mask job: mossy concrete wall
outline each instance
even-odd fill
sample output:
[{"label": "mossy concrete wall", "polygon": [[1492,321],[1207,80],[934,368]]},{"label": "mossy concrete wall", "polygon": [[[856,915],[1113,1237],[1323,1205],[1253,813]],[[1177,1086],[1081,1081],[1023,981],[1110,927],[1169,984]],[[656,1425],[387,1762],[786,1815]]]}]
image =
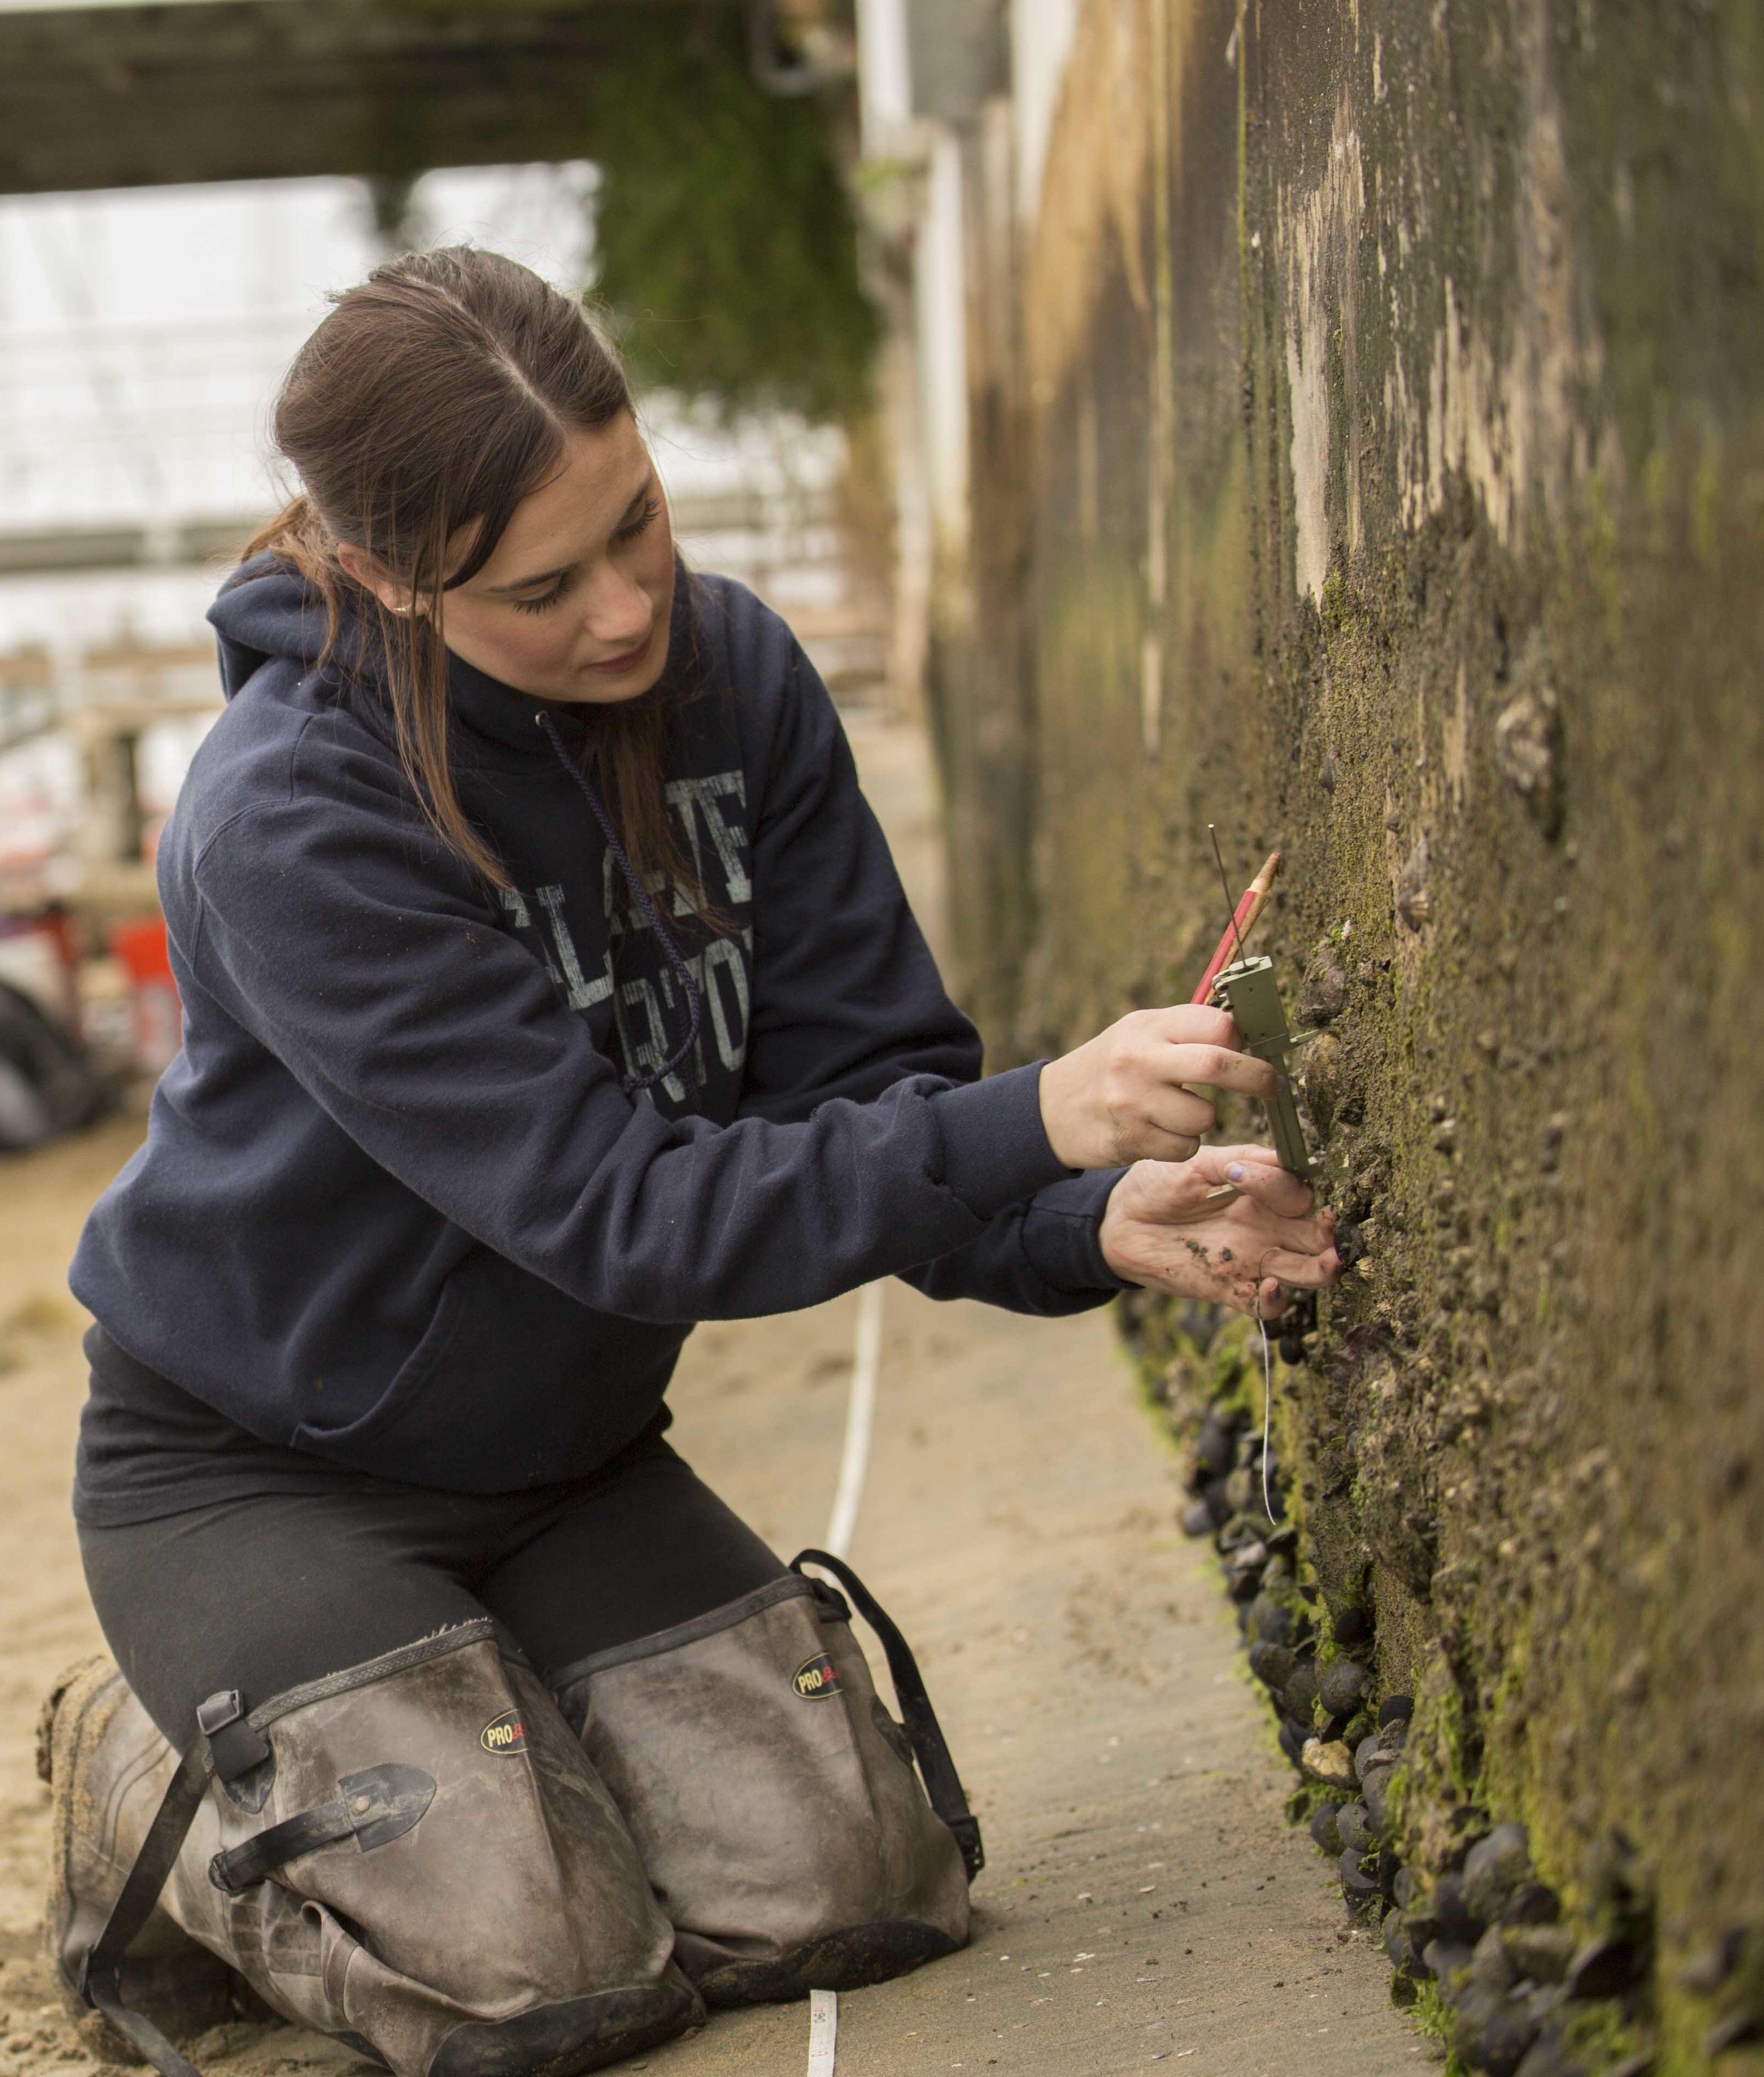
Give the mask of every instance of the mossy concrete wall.
[{"label": "mossy concrete wall", "polygon": [[1312,1051],[1306,1097],[1336,1205],[1357,1224],[1367,1259],[1323,1309],[1311,1361],[1279,1373],[1277,1410],[1310,1568],[1328,1603],[1375,1609],[1379,1692],[1418,1695],[1409,1844],[1425,1862],[1455,1804],[1527,1821],[1542,1873],[1579,1904],[1612,1834],[1633,1842],[1658,1911],[1650,2010],[1669,2067],[1699,2067],[1718,1998],[1687,1962],[1764,1913],[1764,18],[1746,0],[1086,0],[1032,231],[1009,231],[978,148],[970,234],[984,285],[1011,236],[1014,318],[975,326],[976,536],[933,686],[955,831],[953,880],[965,983],[1001,1059],[1073,1042],[1130,1005],[1185,997],[1221,924],[1205,825],[1216,822],[1238,884],[1277,844],[1287,868],[1267,941],[1327,1034]]}]

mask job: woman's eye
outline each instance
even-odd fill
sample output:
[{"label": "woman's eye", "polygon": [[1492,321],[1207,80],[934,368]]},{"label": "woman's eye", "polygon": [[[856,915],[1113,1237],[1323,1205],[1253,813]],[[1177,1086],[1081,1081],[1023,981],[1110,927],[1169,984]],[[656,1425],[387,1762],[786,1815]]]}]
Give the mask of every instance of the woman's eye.
[{"label": "woman's eye", "polygon": [[567,575],[557,581],[548,592],[535,597],[512,601],[517,611],[526,613],[543,612],[557,605],[571,588],[571,580]]},{"label": "woman's eye", "polygon": [[661,505],[659,498],[651,497],[646,503],[641,513],[634,518],[615,531],[612,538],[616,542],[623,542],[634,539],[644,532],[659,514]]},{"label": "woman's eye", "polygon": [[[512,601],[516,610],[526,613],[541,613],[557,605],[573,587],[576,579],[574,572],[565,572],[549,590],[537,597]],[[644,533],[661,513],[662,506],[659,497],[651,497],[637,516],[614,531],[610,539],[616,543],[627,543]]]}]

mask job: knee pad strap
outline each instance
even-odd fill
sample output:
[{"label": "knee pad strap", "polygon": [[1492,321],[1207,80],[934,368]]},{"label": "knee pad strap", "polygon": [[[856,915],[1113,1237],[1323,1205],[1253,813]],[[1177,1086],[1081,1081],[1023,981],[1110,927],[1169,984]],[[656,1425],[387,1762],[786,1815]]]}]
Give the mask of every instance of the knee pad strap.
[{"label": "knee pad strap", "polygon": [[914,1657],[902,1633],[844,1560],[812,1548],[799,1552],[790,1569],[799,1575],[810,1564],[835,1576],[883,1646],[902,1717],[932,1808],[955,1838],[970,1884],[986,1864],[979,1821],[972,1814]]}]

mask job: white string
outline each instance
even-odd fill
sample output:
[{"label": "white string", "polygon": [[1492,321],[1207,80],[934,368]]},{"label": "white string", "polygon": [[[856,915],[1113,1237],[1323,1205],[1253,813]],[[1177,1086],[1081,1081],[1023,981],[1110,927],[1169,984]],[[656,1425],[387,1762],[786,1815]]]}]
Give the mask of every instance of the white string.
[{"label": "white string", "polygon": [[822,1547],[840,1558],[848,1556],[866,1476],[880,1357],[883,1318],[883,1285],[879,1280],[863,1287],[859,1294],[851,1381],[842,1459],[830,1517]]},{"label": "white string", "polygon": [[1272,1380],[1271,1376],[1271,1353],[1266,1320],[1261,1311],[1261,1285],[1270,1250],[1265,1252],[1259,1263],[1254,1285],[1254,1314],[1261,1337],[1264,1373],[1264,1415],[1261,1465],[1261,1476],[1265,1515],[1271,1524],[1274,1521],[1269,1484],[1268,1455],[1271,1430]]}]

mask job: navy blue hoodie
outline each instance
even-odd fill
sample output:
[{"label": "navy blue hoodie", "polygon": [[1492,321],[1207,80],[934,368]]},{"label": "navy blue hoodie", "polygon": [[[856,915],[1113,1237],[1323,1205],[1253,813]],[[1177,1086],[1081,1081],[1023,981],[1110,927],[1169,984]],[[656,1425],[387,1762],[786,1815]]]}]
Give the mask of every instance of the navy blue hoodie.
[{"label": "navy blue hoodie", "polygon": [[[90,1215],[71,1286],[122,1350],[252,1434],[369,1473],[460,1491],[505,1492],[592,1471],[653,1419],[692,1322],[800,1309],[891,1272],[928,1291],[1048,1313],[1079,1310],[1121,1288],[1101,1260],[1096,1227],[1113,1174],[1072,1178],[1047,1146],[1034,1066],[980,1081],[977,1035],[947,998],[905,900],[827,694],[783,622],[733,581],[681,579],[672,651],[694,623],[705,690],[670,701],[668,805],[721,934],[665,888],[655,901],[691,985],[636,904],[570,764],[585,748],[583,714],[514,693],[454,660],[451,751],[461,803],[505,865],[513,889],[492,890],[428,829],[399,763],[377,679],[320,667],[323,612],[287,567],[263,556],[237,572],[212,609],[229,704],[196,756],[159,848],[159,880],[185,1018],[184,1047],[156,1090],[148,1139]],[[634,1094],[686,1042],[696,993],[699,1029],[676,1067]]]}]

